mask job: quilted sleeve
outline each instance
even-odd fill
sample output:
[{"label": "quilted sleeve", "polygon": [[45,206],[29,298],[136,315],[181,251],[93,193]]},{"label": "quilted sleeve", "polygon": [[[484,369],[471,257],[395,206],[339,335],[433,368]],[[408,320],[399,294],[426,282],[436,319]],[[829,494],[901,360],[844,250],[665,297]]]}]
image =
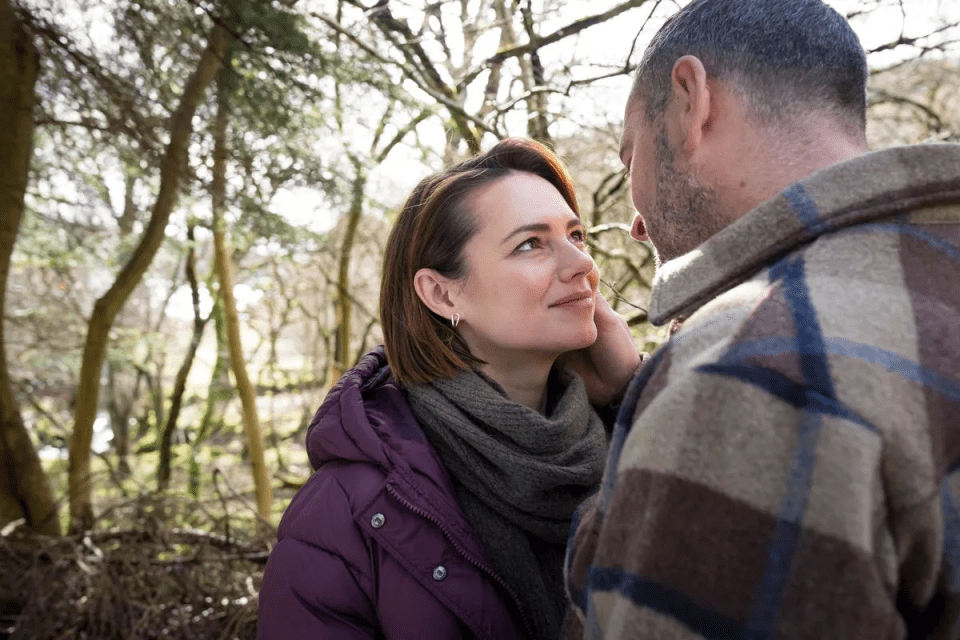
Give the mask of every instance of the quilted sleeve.
[{"label": "quilted sleeve", "polygon": [[259,595],[258,639],[263,640],[331,639],[368,640],[380,636],[377,613],[372,602],[373,578],[366,546],[353,524],[347,498],[340,485],[329,476],[321,476],[318,472],[297,495],[285,513],[279,529],[279,541],[270,554]]},{"label": "quilted sleeve", "polygon": [[288,639],[320,639],[369,640],[376,637],[376,629],[370,624],[376,617],[363,590],[357,582],[356,571],[341,558],[325,550],[291,538],[280,540],[270,555],[260,593],[258,636],[259,640]]}]

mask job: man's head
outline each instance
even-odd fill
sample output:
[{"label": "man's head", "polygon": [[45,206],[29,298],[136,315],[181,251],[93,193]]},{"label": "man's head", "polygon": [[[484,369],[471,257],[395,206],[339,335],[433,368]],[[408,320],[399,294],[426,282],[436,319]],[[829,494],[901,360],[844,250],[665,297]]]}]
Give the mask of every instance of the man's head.
[{"label": "man's head", "polygon": [[662,260],[670,259],[690,250],[764,200],[806,174],[865,149],[866,60],[861,45],[845,18],[819,0],[694,0],[666,23],[650,44],[640,64],[627,107],[621,156],[631,173],[633,202],[641,215],[635,223],[634,236],[651,238]]}]

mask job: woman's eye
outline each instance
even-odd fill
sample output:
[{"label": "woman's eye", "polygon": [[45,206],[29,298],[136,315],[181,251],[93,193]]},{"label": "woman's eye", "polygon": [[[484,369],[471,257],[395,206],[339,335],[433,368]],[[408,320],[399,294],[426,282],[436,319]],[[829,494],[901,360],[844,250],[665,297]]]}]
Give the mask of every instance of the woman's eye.
[{"label": "woman's eye", "polygon": [[586,232],[582,229],[577,229],[571,233],[571,236],[575,242],[580,243],[584,243],[586,239]]},{"label": "woman's eye", "polygon": [[529,251],[539,246],[539,239],[535,237],[526,240],[516,247],[516,252],[522,252]]}]

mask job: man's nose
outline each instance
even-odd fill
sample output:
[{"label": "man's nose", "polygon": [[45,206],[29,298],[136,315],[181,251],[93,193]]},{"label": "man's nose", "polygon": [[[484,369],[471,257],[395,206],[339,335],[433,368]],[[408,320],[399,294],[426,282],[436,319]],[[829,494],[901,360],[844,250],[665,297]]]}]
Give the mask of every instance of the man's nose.
[{"label": "man's nose", "polygon": [[630,230],[631,237],[638,241],[645,241],[649,239],[646,229],[644,220],[640,214],[637,214],[634,218]]}]

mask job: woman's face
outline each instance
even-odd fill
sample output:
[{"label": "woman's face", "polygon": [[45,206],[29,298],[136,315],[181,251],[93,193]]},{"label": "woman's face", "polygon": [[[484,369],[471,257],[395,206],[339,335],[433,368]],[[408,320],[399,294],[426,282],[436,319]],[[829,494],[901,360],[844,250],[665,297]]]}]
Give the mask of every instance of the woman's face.
[{"label": "woman's face", "polygon": [[595,295],[599,278],[594,262],[585,249],[585,232],[580,222],[557,189],[543,178],[530,173],[516,172],[476,190],[467,204],[479,221],[479,229],[464,247],[468,275],[453,287],[454,301],[461,318],[458,330],[472,354],[490,363],[507,362],[524,355],[554,358],[564,352],[589,346],[596,340],[597,332],[594,322]]}]

